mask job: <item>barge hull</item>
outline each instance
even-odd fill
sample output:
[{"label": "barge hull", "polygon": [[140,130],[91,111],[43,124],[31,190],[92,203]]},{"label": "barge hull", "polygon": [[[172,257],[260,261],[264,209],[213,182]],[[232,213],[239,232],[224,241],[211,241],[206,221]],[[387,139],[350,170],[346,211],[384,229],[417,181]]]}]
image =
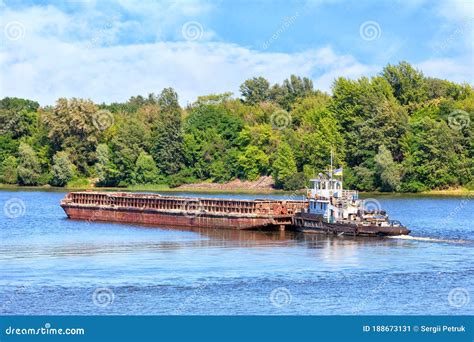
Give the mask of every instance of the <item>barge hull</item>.
[{"label": "barge hull", "polygon": [[328,223],[321,220],[321,218],[314,218],[313,215],[297,214],[294,220],[294,224],[297,230],[302,232],[309,233],[334,234],[335,235],[362,236],[391,236],[406,235],[410,233],[410,230],[402,226],[397,227],[393,226],[387,226],[389,227],[371,225],[365,226],[358,226],[340,223]]},{"label": "barge hull", "polygon": [[277,227],[281,225],[287,225],[292,222],[290,217],[281,217],[280,219],[272,217],[244,217],[220,215],[196,214],[192,214],[181,212],[172,213],[168,212],[164,213],[151,210],[144,210],[122,209],[70,206],[63,206],[63,208],[69,218],[91,222],[112,222],[129,223],[160,226],[211,228],[234,229],[247,229],[268,228]]},{"label": "barge hull", "polygon": [[209,198],[193,198],[145,194],[123,193],[89,192],[71,192],[60,203],[69,218],[91,222],[98,221],[130,223],[167,227],[241,229],[279,228],[283,230],[292,224],[293,215],[298,209],[306,206],[305,201],[287,201],[258,199],[252,200]]}]

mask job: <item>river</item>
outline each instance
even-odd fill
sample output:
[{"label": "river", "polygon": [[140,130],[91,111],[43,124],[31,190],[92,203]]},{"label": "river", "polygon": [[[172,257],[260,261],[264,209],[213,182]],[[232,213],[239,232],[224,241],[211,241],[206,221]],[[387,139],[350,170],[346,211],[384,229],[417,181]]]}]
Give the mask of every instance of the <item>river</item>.
[{"label": "river", "polygon": [[[404,238],[370,238],[332,237],[284,232],[239,231],[206,229],[194,230],[178,230],[165,227],[155,228],[126,224],[103,223],[68,220],[59,204],[65,192],[20,191],[0,191],[0,203],[3,209],[0,218],[0,314],[87,315],[130,314],[135,315],[270,315],[403,314],[454,315],[474,314],[474,207],[472,197],[378,196],[377,200],[393,219],[398,219],[412,230],[411,236]],[[219,195],[198,196],[254,198],[285,198],[286,195]],[[197,194],[185,193],[189,197]]]}]

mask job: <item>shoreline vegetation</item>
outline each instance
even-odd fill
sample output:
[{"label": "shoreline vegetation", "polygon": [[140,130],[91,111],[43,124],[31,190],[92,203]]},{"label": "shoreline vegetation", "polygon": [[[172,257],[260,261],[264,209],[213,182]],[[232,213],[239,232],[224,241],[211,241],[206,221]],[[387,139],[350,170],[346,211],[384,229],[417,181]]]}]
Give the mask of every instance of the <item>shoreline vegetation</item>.
[{"label": "shoreline vegetation", "polygon": [[121,189],[140,191],[249,192],[255,193],[293,191],[306,188],[309,179],[337,168],[346,188],[368,193],[419,193],[440,194],[465,193],[461,189],[474,190],[474,91],[470,83],[459,84],[426,76],[405,61],[395,65],[387,65],[378,75],[354,80],[341,77],[335,79],[330,94],[315,89],[309,78],[292,75],[280,83],[272,84],[263,77],[254,77],[240,84],[240,98],[230,93],[205,95],[183,108],[179,104],[177,92],[172,88],[165,88],[158,94],[133,96],[124,103],[98,104],[86,99],[59,98],[54,106],[42,106],[33,100],[7,97],[0,100],[0,183],[24,186],[49,186],[68,189]]},{"label": "shoreline vegetation", "polygon": [[[63,192],[86,191],[126,192],[179,193],[183,192],[209,194],[262,194],[269,195],[273,194],[278,195],[301,196],[305,194],[306,190],[304,189],[290,191],[279,189],[258,189],[250,187],[246,188],[235,188],[227,189],[206,188],[188,187],[186,184],[176,188],[171,188],[166,184],[150,184],[136,185],[125,187],[97,187],[93,186],[83,187],[57,187],[49,185],[29,186],[23,186],[8,184],[0,184],[0,191],[58,191]],[[368,192],[360,191],[362,197],[375,196],[417,196],[464,197],[474,198],[474,190],[470,190],[465,188],[452,188],[441,190],[432,190],[414,193],[400,192]]]}]

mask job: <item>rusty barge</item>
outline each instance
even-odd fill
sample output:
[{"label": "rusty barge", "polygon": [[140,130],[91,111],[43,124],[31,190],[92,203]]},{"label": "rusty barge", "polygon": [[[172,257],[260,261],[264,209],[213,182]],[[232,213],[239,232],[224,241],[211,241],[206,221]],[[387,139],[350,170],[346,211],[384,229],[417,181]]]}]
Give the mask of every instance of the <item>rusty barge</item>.
[{"label": "rusty barge", "polygon": [[258,199],[252,200],[209,198],[193,198],[170,196],[155,194],[114,193],[85,191],[68,193],[61,202],[61,206],[69,218],[90,221],[101,221],[131,223],[169,227],[178,227],[238,229],[274,229],[285,230],[287,226],[292,226],[295,213],[300,211],[307,206],[307,201]]}]

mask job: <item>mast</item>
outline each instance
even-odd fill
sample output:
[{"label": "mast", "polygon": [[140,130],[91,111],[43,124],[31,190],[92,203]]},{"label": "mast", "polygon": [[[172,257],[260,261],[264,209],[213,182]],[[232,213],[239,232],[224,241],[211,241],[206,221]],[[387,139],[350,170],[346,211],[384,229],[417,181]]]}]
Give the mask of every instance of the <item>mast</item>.
[{"label": "mast", "polygon": [[330,161],[330,177],[332,181],[333,175],[333,151],[331,148]]},{"label": "mast", "polygon": [[343,168],[341,165],[342,170],[341,179],[341,192],[343,189],[343,177],[344,173]]}]

